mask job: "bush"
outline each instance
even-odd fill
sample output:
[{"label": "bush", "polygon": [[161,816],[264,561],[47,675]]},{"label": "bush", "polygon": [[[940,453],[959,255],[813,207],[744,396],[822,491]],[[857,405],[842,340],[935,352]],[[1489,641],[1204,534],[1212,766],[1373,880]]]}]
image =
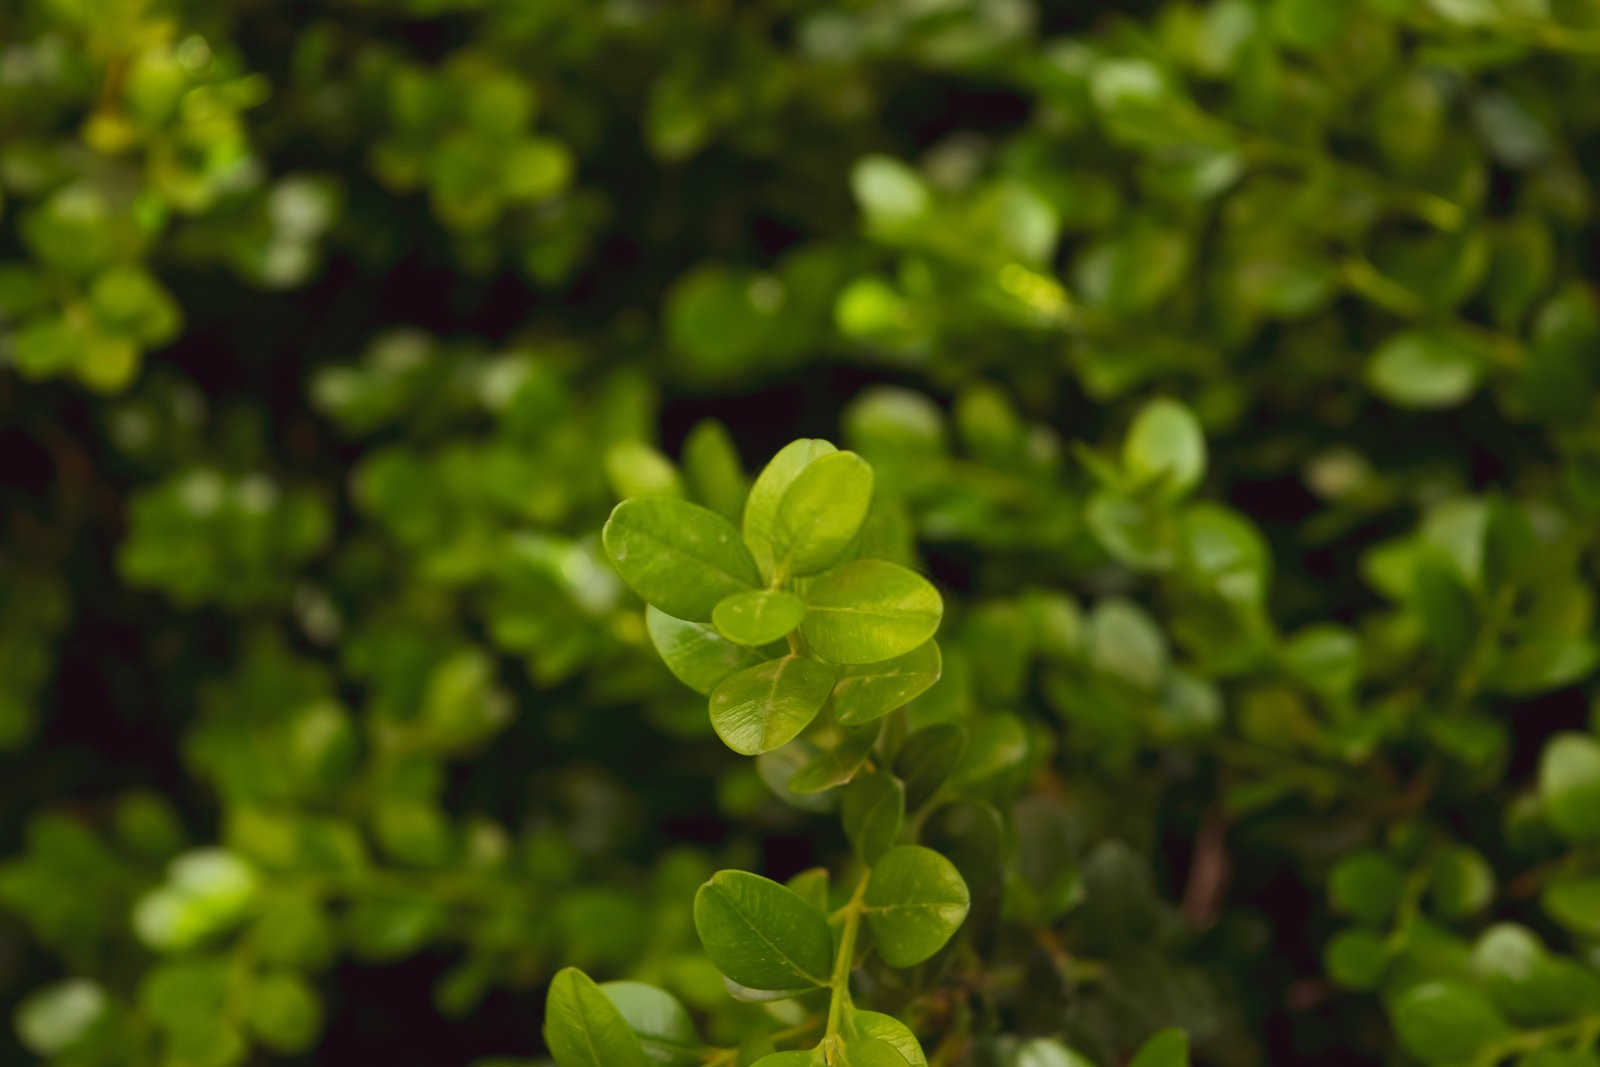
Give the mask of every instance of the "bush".
[{"label": "bush", "polygon": [[1600,1065],[1600,303],[1594,174],[1600,173],[1600,9],[1587,0],[1172,0],[1111,5],[994,0],[784,2],[22,0],[0,7],[0,500],[0,995],[15,1022],[0,1059],[83,1067],[204,1067],[283,1062],[839,1067],[1333,1064]]}]

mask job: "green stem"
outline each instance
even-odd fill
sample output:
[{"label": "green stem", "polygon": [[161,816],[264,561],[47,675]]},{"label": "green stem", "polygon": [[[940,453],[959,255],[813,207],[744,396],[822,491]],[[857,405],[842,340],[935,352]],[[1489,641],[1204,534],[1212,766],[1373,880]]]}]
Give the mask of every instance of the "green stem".
[{"label": "green stem", "polygon": [[864,898],[871,870],[863,873],[850,899],[838,912],[842,922],[840,941],[830,981],[831,996],[825,1031],[821,1046],[827,1064],[835,1064],[843,1038],[841,1034],[846,1010],[851,1006],[849,984],[860,925],[865,909]]}]

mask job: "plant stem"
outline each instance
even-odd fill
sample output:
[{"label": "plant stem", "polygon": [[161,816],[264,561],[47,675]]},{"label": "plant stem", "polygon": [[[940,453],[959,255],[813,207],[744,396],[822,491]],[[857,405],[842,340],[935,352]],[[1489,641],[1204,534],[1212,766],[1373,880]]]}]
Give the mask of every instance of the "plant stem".
[{"label": "plant stem", "polygon": [[865,910],[864,899],[870,874],[869,870],[863,873],[850,899],[838,912],[842,921],[840,941],[830,981],[831,995],[826,1027],[821,1046],[825,1059],[830,1065],[835,1063],[842,1043],[841,1031],[846,1009],[850,1007],[849,982],[860,924]]}]

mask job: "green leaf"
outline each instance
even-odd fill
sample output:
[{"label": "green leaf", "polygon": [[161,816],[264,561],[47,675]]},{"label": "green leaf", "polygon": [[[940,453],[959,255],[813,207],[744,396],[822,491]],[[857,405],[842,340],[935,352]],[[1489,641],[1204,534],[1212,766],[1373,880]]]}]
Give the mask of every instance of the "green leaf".
[{"label": "green leaf", "polygon": [[1499,923],[1485,931],[1474,946],[1471,959],[1472,970],[1484,983],[1496,1005],[1513,1021],[1524,1026],[1547,1026],[1600,1010],[1600,976],[1571,959],[1551,956],[1533,932],[1512,923]]},{"label": "green leaf", "polygon": [[1384,938],[1375,932],[1364,928],[1352,928],[1341,931],[1330,940],[1324,952],[1324,965],[1331,979],[1339,985],[1349,989],[1367,990],[1376,988],[1389,964],[1390,953]]},{"label": "green leaf", "polygon": [[1372,389],[1389,402],[1402,407],[1429,409],[1453,407],[1465,401],[1477,387],[1481,371],[1478,354],[1447,333],[1427,330],[1409,330],[1389,338],[1374,355],[1367,369],[1367,380]]},{"label": "green leaf", "polygon": [[602,532],[603,545],[623,579],[642,598],[671,616],[692,621],[706,621],[717,602],[733,593],[759,586],[760,576],[754,561],[740,540],[738,531],[723,517],[703,507],[670,497],[645,497],[622,501],[613,511]]},{"label": "green leaf", "polygon": [[873,1011],[858,1010],[853,1013],[852,1019],[856,1033],[862,1037],[876,1039],[893,1047],[910,1067],[927,1067],[927,1062],[922,1048],[914,1033],[903,1023],[891,1016]]},{"label": "green leaf", "polygon": [[1404,883],[1404,875],[1394,861],[1385,855],[1373,850],[1364,850],[1344,858],[1333,870],[1329,883],[1330,902],[1334,910],[1354,917],[1370,925],[1381,925],[1387,921],[1399,903]]},{"label": "green leaf", "polygon": [[1189,1067],[1189,1039],[1184,1031],[1173,1028],[1163,1030],[1151,1037],[1139,1049],[1127,1067]]},{"label": "green leaf", "polygon": [[1541,895],[1541,905],[1548,915],[1566,928],[1586,937],[1600,938],[1600,877],[1564,878],[1551,883]]},{"label": "green leaf", "polygon": [[1471,1061],[1487,1046],[1505,1038],[1513,1032],[1490,1001],[1474,987],[1458,980],[1448,979],[1424,982],[1411,987],[1391,1001],[1389,1008],[1400,1042],[1408,1052],[1429,1064],[1459,1064]]},{"label": "green leaf", "polygon": [[37,990],[27,996],[15,1011],[15,1027],[19,1039],[26,1048],[42,1057],[52,1057],[69,1049],[86,1035],[105,1014],[110,1003],[100,984],[85,978],[72,978]]},{"label": "green leaf", "polygon": [[854,452],[832,452],[814,460],[802,470],[786,490],[778,506],[772,529],[773,571],[778,577],[807,576],[824,570],[838,562],[859,533],[871,505],[874,482],[872,468]]},{"label": "green leaf", "polygon": [[662,989],[641,982],[617,981],[601,984],[599,988],[617,1009],[636,1036],[648,1062],[673,1067],[694,1067],[701,1062],[699,1039],[690,1013],[677,998]]},{"label": "green leaf", "polygon": [[671,460],[654,448],[642,442],[628,440],[615,443],[605,452],[604,465],[608,480],[618,496],[626,498],[660,494],[681,497],[683,488],[679,473]]},{"label": "green leaf", "polygon": [[1563,731],[1545,745],[1539,768],[1539,792],[1549,820],[1563,836],[1575,842],[1600,842],[1600,741],[1590,735]]},{"label": "green leaf", "polygon": [[1446,848],[1435,857],[1431,868],[1429,890],[1435,911],[1442,917],[1449,919],[1463,918],[1481,911],[1492,902],[1495,890],[1494,871],[1480,852],[1465,846],[1456,845]]},{"label": "green leaf", "polygon": [[936,723],[910,735],[895,757],[894,772],[904,782],[907,809],[914,811],[923,806],[961,763],[967,741],[966,729],[954,723]]},{"label": "green leaf", "polygon": [[300,977],[292,973],[258,974],[250,989],[248,1024],[250,1029],[263,1044],[273,1051],[283,1055],[292,1055],[305,1052],[315,1046],[322,1030],[323,1007],[314,990]]},{"label": "green leaf", "polygon": [[1266,596],[1272,560],[1265,543],[1255,526],[1236,512],[1216,504],[1200,503],[1186,509],[1181,522],[1184,565],[1189,576],[1208,590],[1235,604],[1250,606],[1262,604]]},{"label": "green leaf", "polygon": [[739,522],[746,494],[746,486],[738,452],[725,425],[715,419],[706,419],[696,423],[684,440],[682,455],[683,473],[694,499],[735,523]]},{"label": "green leaf", "polygon": [[1130,426],[1123,446],[1123,465],[1137,485],[1159,485],[1166,496],[1173,498],[1181,497],[1195,487],[1204,475],[1206,464],[1206,448],[1203,433],[1195,416],[1180,402],[1167,398],[1156,398],[1142,407]]},{"label": "green leaf", "polygon": [[646,608],[646,626],[654,646],[673,675],[700,694],[709,694],[719,682],[736,672],[763,663],[763,657],[757,650],[740,646],[719,635],[711,625],[674,618],[653,605]]},{"label": "green leaf", "polygon": [[779,1052],[765,1056],[755,1061],[752,1067],[826,1067],[821,1051],[814,1049],[812,1050]]},{"label": "green leaf", "polygon": [[725,677],[710,694],[710,714],[713,727],[729,748],[744,755],[755,755],[776,749],[794,739],[814,719],[826,701],[837,677],[834,668],[812,659],[790,655],[774,659]]},{"label": "green leaf", "polygon": [[777,453],[756,478],[744,506],[742,528],[744,539],[764,575],[769,577],[773,574],[774,538],[778,512],[784,496],[803,470],[815,459],[837,451],[834,445],[823,439],[801,439],[790,443]]},{"label": "green leaf", "polygon": [[881,772],[859,775],[845,790],[841,804],[841,816],[845,832],[857,855],[870,866],[892,847],[903,822],[906,806],[906,789],[894,776]]},{"label": "green leaf", "polygon": [[792,594],[768,589],[761,589],[735,593],[718,602],[711,615],[716,629],[722,636],[740,645],[756,647],[781,639],[799,625],[807,610],[804,602]]},{"label": "green leaf", "polygon": [[569,967],[559,971],[552,981],[547,997],[544,1030],[545,1041],[560,1067],[647,1067],[647,1061],[638,1038],[615,1005],[589,977],[576,968]]},{"label": "green leaf", "polygon": [[933,586],[910,569],[881,560],[855,560],[827,572],[808,583],[803,592],[808,610],[800,631],[811,648],[824,659],[847,666],[874,663],[905,655],[930,639],[938,627],[943,609],[942,598]]},{"label": "green leaf", "polygon": [[936,642],[931,640],[904,655],[877,663],[845,667],[832,693],[834,712],[842,724],[859,724],[870,722],[906,704],[938,681],[942,670],[941,652]]},{"label": "green leaf", "polygon": [[931,849],[915,845],[902,845],[888,851],[873,865],[865,896],[865,915],[881,957],[892,967],[909,967],[921,962],[941,949],[964,921],[970,906],[970,896],[965,882],[952,863]]},{"label": "green leaf", "polygon": [[907,1067],[908,1062],[893,1044],[871,1037],[845,1041],[841,1049],[841,1055],[837,1062],[840,1067]]},{"label": "green leaf", "polygon": [[796,743],[806,747],[808,755],[806,765],[794,773],[788,781],[788,787],[792,792],[802,795],[814,794],[846,784],[854,778],[868,759],[881,731],[879,724],[873,723],[863,727],[843,727],[831,722],[825,728],[814,732]]},{"label": "green leaf", "polygon": [[706,952],[718,969],[733,981],[756,990],[788,990],[828,984],[833,958],[833,941],[824,915],[793,891],[776,882],[741,870],[719,871],[697,891],[694,903],[694,924]]},{"label": "green leaf", "polygon": [[859,160],[852,169],[850,180],[852,192],[873,226],[892,232],[921,216],[928,207],[930,196],[920,176],[912,169],[894,158],[881,155],[870,155]]},{"label": "green leaf", "polygon": [[825,867],[816,867],[802,871],[789,879],[786,885],[808,903],[819,910],[825,912],[829,910],[830,875]]}]

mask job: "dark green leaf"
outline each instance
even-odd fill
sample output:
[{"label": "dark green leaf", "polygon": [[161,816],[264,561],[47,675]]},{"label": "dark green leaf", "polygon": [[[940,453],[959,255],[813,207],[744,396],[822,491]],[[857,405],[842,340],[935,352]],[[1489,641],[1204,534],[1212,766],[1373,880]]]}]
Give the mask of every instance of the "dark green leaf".
[{"label": "dark green leaf", "polygon": [[845,790],[841,803],[841,815],[845,831],[857,855],[870,866],[895,843],[906,809],[906,789],[894,776],[880,772],[858,776]]}]

